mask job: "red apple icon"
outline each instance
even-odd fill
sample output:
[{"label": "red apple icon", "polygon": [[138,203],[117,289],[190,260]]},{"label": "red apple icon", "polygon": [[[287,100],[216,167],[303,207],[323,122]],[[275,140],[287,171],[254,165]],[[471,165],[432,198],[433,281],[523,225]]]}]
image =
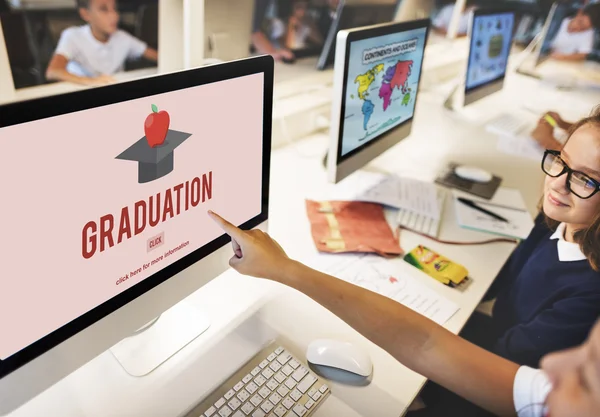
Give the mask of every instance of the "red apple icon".
[{"label": "red apple icon", "polygon": [[150,147],[156,147],[163,144],[167,135],[170,123],[170,117],[167,112],[163,110],[159,112],[156,105],[152,104],[152,113],[147,116],[144,126],[145,134],[147,140]]}]

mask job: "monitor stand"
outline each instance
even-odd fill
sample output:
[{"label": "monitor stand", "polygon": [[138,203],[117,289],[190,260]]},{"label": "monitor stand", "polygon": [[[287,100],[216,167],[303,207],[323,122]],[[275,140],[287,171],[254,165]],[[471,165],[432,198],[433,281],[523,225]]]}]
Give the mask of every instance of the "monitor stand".
[{"label": "monitor stand", "polygon": [[124,339],[112,347],[110,351],[128,374],[137,377],[146,376],[207,330],[211,326],[208,318],[184,300],[180,302],[138,330],[132,335]]}]

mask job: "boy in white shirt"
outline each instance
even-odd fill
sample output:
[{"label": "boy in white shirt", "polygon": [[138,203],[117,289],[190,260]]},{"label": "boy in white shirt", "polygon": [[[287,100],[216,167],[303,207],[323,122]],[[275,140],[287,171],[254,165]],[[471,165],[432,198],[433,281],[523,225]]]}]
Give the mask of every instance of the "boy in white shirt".
[{"label": "boy in white shirt", "polygon": [[100,85],[114,82],[112,75],[123,70],[125,61],[129,59],[138,59],[143,57],[156,62],[158,58],[157,51],[149,47],[143,42],[124,31],[118,29],[119,14],[117,10],[116,0],[78,0],[79,14],[88,25],[69,28],[63,31],[54,55],[46,72],[47,79],[73,82],[86,85]]},{"label": "boy in white shirt", "polygon": [[595,28],[600,27],[600,5],[596,4],[592,4],[580,11],[572,18],[567,18],[562,21],[561,26],[552,44],[552,58],[564,61],[583,61],[593,50],[595,35]]}]

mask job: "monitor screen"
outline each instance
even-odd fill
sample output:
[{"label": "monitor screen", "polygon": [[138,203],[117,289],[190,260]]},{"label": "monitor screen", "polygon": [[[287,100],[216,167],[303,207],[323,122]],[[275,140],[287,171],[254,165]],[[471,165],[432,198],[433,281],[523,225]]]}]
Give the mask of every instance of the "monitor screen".
[{"label": "monitor screen", "polygon": [[505,77],[512,41],[514,22],[514,14],[510,12],[474,14],[471,32],[471,42],[466,81],[466,92],[496,81]]},{"label": "monitor screen", "polygon": [[[207,210],[214,210],[241,226],[262,214],[265,178],[263,124],[265,73],[256,73],[238,77],[180,89],[100,106],[0,128],[0,142],[8,158],[0,165],[0,174],[4,179],[3,192],[11,204],[4,204],[0,225],[3,235],[1,249],[5,255],[0,283],[3,295],[0,310],[0,360],[5,360],[99,306],[111,305],[112,310],[132,299],[173,275],[171,266],[186,257],[198,260],[221,246],[214,247],[222,233],[207,216]],[[194,74],[166,75],[183,79],[194,80]],[[153,81],[140,80],[139,91]],[[69,337],[68,330],[53,339]]]},{"label": "monitor screen", "polygon": [[342,109],[343,121],[341,128],[341,144],[339,148],[339,159],[343,160],[379,138],[387,132],[412,119],[415,107],[418,86],[422,64],[427,33],[427,26],[421,28],[359,40],[350,43],[347,57]]}]

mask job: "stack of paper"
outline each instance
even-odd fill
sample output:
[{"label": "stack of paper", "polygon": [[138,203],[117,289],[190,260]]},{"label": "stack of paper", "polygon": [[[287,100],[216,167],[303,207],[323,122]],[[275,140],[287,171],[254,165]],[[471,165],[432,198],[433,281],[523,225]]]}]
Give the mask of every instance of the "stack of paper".
[{"label": "stack of paper", "polygon": [[[534,226],[533,220],[526,207],[520,192],[515,189],[503,188],[499,188],[491,200],[484,200],[459,191],[453,191],[457,220],[460,226],[469,229],[481,231],[512,238],[525,239],[529,234]],[[470,200],[480,207],[506,219],[509,222],[504,222],[497,219],[474,208],[460,202],[457,197],[462,197]]]}]

